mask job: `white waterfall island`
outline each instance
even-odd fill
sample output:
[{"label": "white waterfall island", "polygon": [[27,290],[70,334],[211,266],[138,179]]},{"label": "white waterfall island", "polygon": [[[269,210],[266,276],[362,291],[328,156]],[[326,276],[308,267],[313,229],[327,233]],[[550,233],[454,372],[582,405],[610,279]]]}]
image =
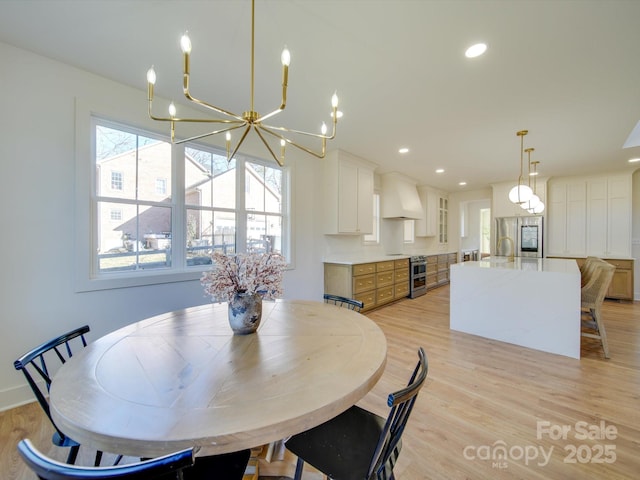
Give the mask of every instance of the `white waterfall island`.
[{"label": "white waterfall island", "polygon": [[516,258],[511,262],[505,257],[494,257],[479,261],[459,263],[451,266],[450,277],[450,329],[573,358],[580,358],[580,322],[581,284],[580,272],[575,260],[536,258]]}]

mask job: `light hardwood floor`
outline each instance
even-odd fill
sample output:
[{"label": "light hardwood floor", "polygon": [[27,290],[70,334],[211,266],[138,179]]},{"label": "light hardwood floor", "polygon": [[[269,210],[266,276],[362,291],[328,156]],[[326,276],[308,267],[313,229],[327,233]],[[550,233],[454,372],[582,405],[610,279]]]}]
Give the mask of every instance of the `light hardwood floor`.
[{"label": "light hardwood floor", "polygon": [[[609,338],[611,359],[605,360],[598,341],[582,338],[581,360],[540,352],[449,330],[449,287],[441,287],[418,299],[401,301],[368,314],[384,331],[388,340],[388,364],[382,379],[359,404],[382,415],[387,414],[386,395],[404,385],[417,359],[417,347],[424,346],[429,358],[429,375],[404,436],[403,448],[396,470],[397,479],[639,479],[640,475],[640,303],[604,302],[603,316]],[[0,414],[0,477],[9,480],[35,480],[26,470],[14,450],[18,439],[28,437],[50,454],[56,454],[50,444],[50,429],[35,403]],[[282,461],[261,462],[260,474],[292,474],[295,458],[287,453]],[[506,458],[493,460],[484,457],[500,451],[500,447],[506,448]],[[556,432],[568,429],[564,438],[552,438],[548,431]],[[317,473],[305,470],[305,480],[321,478]],[[585,429],[596,438],[580,438]],[[549,429],[538,432],[538,422]]]}]

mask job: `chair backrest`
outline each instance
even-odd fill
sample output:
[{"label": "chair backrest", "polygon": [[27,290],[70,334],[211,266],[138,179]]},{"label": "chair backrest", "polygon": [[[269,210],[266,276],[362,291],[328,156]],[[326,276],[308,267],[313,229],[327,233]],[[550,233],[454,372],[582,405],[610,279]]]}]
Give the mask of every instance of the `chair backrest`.
[{"label": "chair backrest", "polygon": [[599,308],[603,302],[606,294],[608,290],[616,267],[603,260],[598,259],[594,261],[590,278],[588,283],[581,288],[581,296],[582,304],[591,308]]},{"label": "chair backrest", "polygon": [[182,470],[194,464],[193,449],[188,449],[164,456],[136,463],[105,467],[89,467],[65,464],[49,458],[36,449],[28,438],[19,442],[17,448],[20,455],[31,470],[42,480],[81,480],[102,479],[143,480],[159,479],[166,480],[182,479]]},{"label": "chair backrest", "polygon": [[324,294],[324,299],[325,303],[330,303],[342,307],[348,308],[355,311],[360,312],[364,306],[363,302],[357,300],[336,295]]},{"label": "chair backrest", "polygon": [[90,330],[89,326],[85,325],[42,344],[17,359],[14,363],[15,369],[22,371],[35,396],[62,440],[67,437],[55,426],[51,416],[48,400],[48,396],[53,374],[57,371],[58,367],[74,355],[72,347],[87,347],[87,342],[85,336]]},{"label": "chair backrest", "polygon": [[393,468],[400,452],[400,441],[418,394],[426,379],[428,371],[428,361],[424,350],[421,346],[418,351],[419,360],[406,387],[389,395],[387,403],[391,408],[374,454],[367,476],[367,480],[387,480],[393,478]]}]

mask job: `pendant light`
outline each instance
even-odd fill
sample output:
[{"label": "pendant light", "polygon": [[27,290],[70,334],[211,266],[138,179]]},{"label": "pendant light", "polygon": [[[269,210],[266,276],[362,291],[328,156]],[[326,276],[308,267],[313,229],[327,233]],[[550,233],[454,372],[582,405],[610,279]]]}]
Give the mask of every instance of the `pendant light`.
[{"label": "pendant light", "polygon": [[518,184],[511,189],[509,193],[509,198],[512,203],[519,205],[521,205],[530,200],[533,194],[533,192],[531,188],[523,183],[523,163],[524,151],[523,142],[524,136],[528,134],[528,130],[522,130],[517,132],[517,136],[519,136],[521,140],[520,165],[520,174],[518,178]]}]

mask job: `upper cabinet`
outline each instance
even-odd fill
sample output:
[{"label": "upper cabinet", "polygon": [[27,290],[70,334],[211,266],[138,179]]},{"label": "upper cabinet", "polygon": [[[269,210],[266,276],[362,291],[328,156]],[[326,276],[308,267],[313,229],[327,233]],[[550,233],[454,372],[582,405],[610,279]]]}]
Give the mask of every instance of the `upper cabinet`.
[{"label": "upper cabinet", "polygon": [[427,186],[419,186],[418,191],[423,210],[421,218],[415,221],[415,235],[418,237],[438,237],[439,243],[448,243],[448,195],[444,193]]},{"label": "upper cabinet", "polygon": [[612,176],[607,178],[590,180],[587,183],[587,230],[588,246],[587,251],[588,255],[603,257],[631,257],[631,222],[632,218],[631,207],[632,203],[631,194],[631,176]]},{"label": "upper cabinet", "polygon": [[546,255],[551,256],[565,256],[570,255],[582,257],[586,256],[586,181],[562,181],[550,184],[547,220],[548,244]]},{"label": "upper cabinet", "polygon": [[631,175],[613,175],[604,177],[560,179],[551,181],[549,192],[548,218],[548,256],[567,256],[584,257],[589,255],[605,258],[631,257]]},{"label": "upper cabinet", "polygon": [[329,152],[325,158],[325,234],[371,234],[373,230],[373,209],[374,171],[377,165],[342,151]]}]

